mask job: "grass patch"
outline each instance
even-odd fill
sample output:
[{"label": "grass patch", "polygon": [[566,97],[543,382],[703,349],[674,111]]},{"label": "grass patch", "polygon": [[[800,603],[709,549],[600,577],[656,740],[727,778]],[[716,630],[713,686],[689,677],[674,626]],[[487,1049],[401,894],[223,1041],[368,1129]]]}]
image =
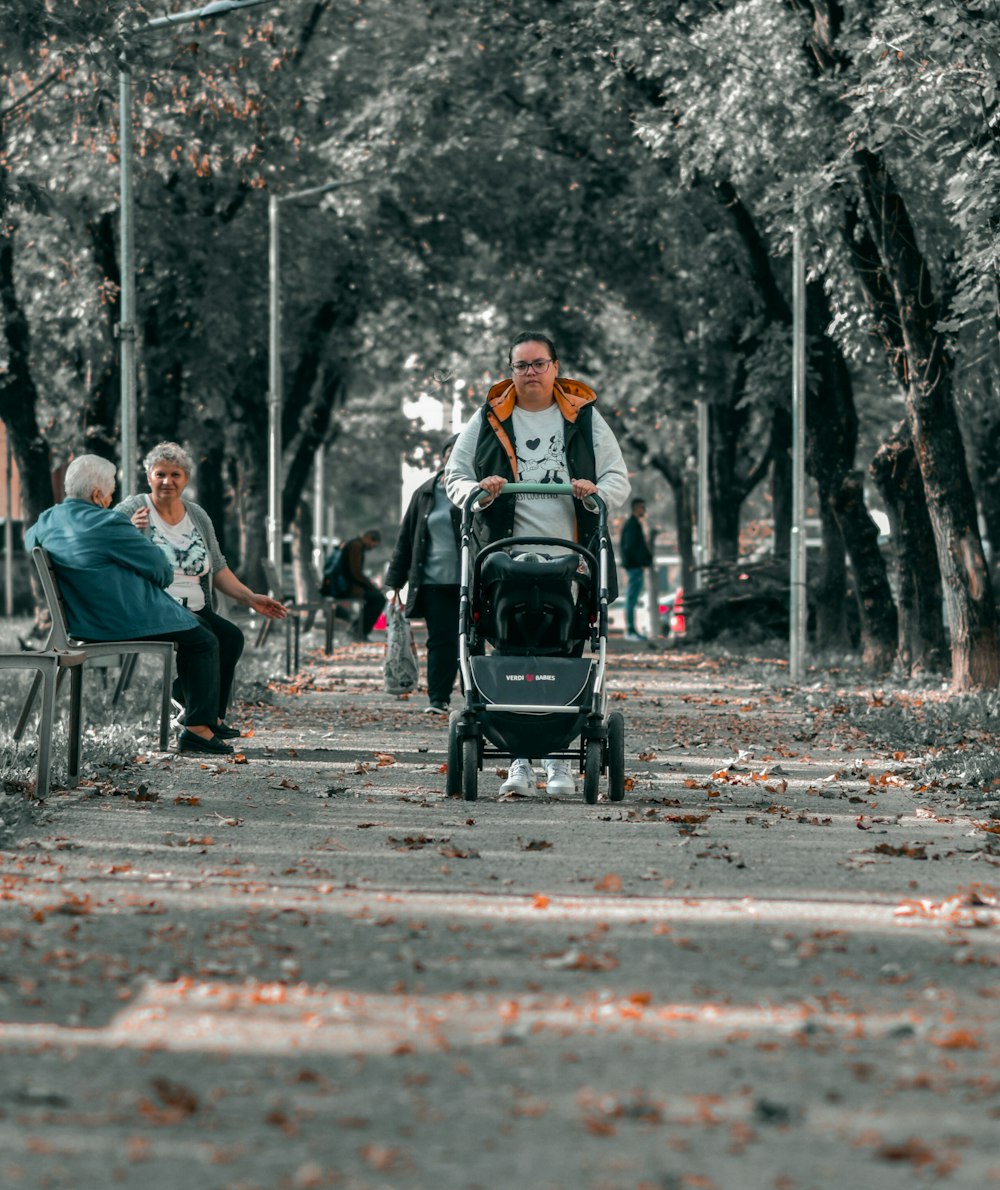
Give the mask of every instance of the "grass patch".
[{"label": "grass patch", "polygon": [[[128,768],[137,756],[158,746],[159,685],[156,662],[140,656],[134,680],[117,707],[110,706],[117,670],[88,665],[84,680],[83,717],[82,777],[97,778]],[[0,694],[0,795],[0,818],[8,824],[20,814],[11,807],[11,800],[33,791],[37,766],[37,726],[38,700],[20,745],[13,741],[13,732],[33,677],[31,671],[5,671]],[[239,703],[258,705],[272,701],[268,683],[283,673],[284,651],[283,633],[273,631],[261,649],[252,648],[256,633],[245,621],[241,623],[247,638],[247,647],[237,669],[233,717],[239,720]],[[67,780],[68,688],[64,683],[58,694],[52,754],[52,785],[59,786]],[[0,651],[20,652],[19,637],[27,638],[32,621],[24,616],[0,620]]]},{"label": "grass patch", "polygon": [[810,713],[838,714],[842,722],[860,732],[879,751],[905,753],[906,769],[918,783],[960,790],[971,804],[1000,799],[1000,692],[954,694],[944,685],[933,687],[912,687],[866,692],[810,689],[795,696]]}]

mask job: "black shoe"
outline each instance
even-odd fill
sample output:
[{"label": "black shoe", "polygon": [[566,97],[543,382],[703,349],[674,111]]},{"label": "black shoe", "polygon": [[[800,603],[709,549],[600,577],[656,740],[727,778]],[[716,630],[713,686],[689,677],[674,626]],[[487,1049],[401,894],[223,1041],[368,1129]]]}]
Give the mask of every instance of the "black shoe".
[{"label": "black shoe", "polygon": [[218,755],[232,755],[234,751],[232,747],[219,737],[214,735],[209,739],[205,739],[186,729],[179,734],[178,741],[178,749],[182,752],[197,752]]},{"label": "black shoe", "polygon": [[438,702],[431,701],[424,709],[425,713],[444,715],[449,715],[449,708],[448,703]]},{"label": "black shoe", "polygon": [[230,726],[223,721],[215,726],[213,730],[216,737],[223,740],[242,738],[242,732],[238,729]]}]

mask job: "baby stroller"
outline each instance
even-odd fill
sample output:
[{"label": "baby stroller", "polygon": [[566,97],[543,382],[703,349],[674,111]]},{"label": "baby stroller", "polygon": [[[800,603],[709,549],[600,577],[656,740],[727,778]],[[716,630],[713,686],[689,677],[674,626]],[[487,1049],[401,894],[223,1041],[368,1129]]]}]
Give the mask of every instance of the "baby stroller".
[{"label": "baby stroller", "polygon": [[[466,706],[450,714],[447,767],[447,792],[475,801],[484,758],[574,759],[583,773],[585,802],[597,803],[601,774],[607,771],[609,800],[620,801],[624,796],[624,720],[620,711],[607,712],[606,669],[610,548],[606,506],[598,495],[587,497],[587,508],[598,513],[597,552],[562,539],[541,537],[504,538],[486,546],[473,557],[472,520],[482,490],[471,494],[462,513],[459,656]],[[507,483],[504,494],[572,495],[571,485]],[[549,558],[543,550],[556,546],[565,551]]]}]

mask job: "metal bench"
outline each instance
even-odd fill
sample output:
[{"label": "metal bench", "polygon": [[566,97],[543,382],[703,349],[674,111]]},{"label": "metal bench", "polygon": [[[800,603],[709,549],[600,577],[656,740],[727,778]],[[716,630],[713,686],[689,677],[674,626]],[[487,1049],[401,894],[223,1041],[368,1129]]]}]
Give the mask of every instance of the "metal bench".
[{"label": "metal bench", "polygon": [[[81,666],[86,658],[82,651],[62,652],[55,650],[0,653],[0,669],[13,669],[34,670],[33,691],[41,686],[42,693],[38,729],[38,756],[35,794],[40,800],[47,796],[50,786],[52,736],[55,722],[55,704],[58,681],[64,668]],[[14,738],[21,739],[27,717],[23,711]]]},{"label": "metal bench", "polygon": [[[71,788],[78,784],[81,752],[83,668],[86,662],[95,659],[149,654],[159,658],[162,666],[160,709],[159,748],[166,751],[169,742],[172,676],[175,645],[171,642],[140,640],[98,641],[82,641],[70,636],[65,607],[52,561],[42,546],[35,546],[31,552],[51,618],[51,628],[43,653],[22,655],[26,658],[54,655],[79,655],[80,661],[58,665],[54,674],[53,707],[55,694],[67,667],[71,675],[70,696],[68,783]],[[14,731],[14,740],[19,740],[23,734],[37,694],[45,679],[44,666],[38,668]],[[119,703],[129,672],[128,667],[122,664],[112,699],[113,707]]]},{"label": "metal bench", "polygon": [[[284,603],[289,612],[285,622],[285,637],[286,673],[298,672],[300,657],[300,636],[302,631],[309,631],[318,615],[324,616],[325,641],[324,652],[329,656],[333,651],[335,624],[338,608],[350,604],[361,606],[358,599],[340,599],[319,595],[314,600],[296,601],[293,594],[284,591],[274,564],[268,559],[262,563],[270,596]],[[266,639],[271,625],[270,619],[264,619],[255,642],[255,647],[260,647]],[[316,578],[317,590],[320,582]]]}]

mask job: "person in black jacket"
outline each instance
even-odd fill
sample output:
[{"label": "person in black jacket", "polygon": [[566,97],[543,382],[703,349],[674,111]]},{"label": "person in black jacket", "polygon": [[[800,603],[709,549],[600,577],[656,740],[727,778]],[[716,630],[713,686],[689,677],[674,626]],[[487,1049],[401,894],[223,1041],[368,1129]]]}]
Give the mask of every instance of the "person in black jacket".
[{"label": "person in black jacket", "polygon": [[423,618],[427,625],[427,670],[428,712],[446,714],[458,671],[459,599],[459,546],[460,512],[449,500],[442,480],[444,467],[456,439],[456,434],[443,446],[440,470],[414,492],[402,521],[386,576],[386,585],[392,592],[391,601],[400,602],[400,588],[408,586],[404,612],[408,619]]},{"label": "person in black jacket", "polygon": [[646,503],[640,497],[631,502],[631,514],[624,523],[620,541],[621,562],[627,576],[625,602],[626,640],[637,641],[647,639],[637,631],[635,623],[635,611],[643,586],[644,572],[652,563],[653,559],[648,543],[643,522],[646,514]]}]

